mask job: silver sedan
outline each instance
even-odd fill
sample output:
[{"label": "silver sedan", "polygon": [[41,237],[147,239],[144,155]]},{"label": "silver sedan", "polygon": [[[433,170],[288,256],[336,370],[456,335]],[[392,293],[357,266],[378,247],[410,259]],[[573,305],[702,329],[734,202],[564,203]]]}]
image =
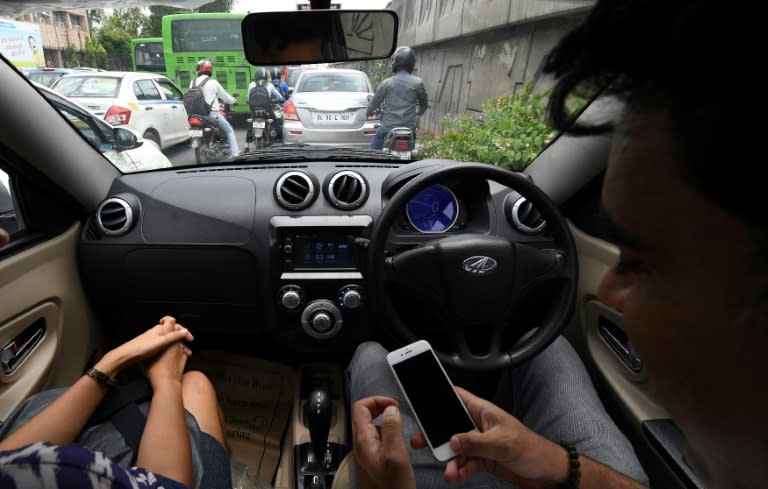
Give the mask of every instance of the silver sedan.
[{"label": "silver sedan", "polygon": [[301,74],[291,98],[285,103],[284,110],[283,139],[284,143],[304,143],[314,145],[368,147],[379,123],[378,119],[368,120],[366,116],[367,105],[373,94],[373,89],[367,76],[363,71],[343,69],[308,70]]}]

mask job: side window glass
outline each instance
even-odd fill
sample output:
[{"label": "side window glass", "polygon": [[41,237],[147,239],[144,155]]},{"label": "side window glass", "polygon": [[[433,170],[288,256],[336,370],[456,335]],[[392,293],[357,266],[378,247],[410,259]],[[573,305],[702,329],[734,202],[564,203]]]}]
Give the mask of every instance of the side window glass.
[{"label": "side window glass", "polygon": [[156,80],[156,82],[163,94],[167,100],[181,100],[183,95],[181,91],[174,85],[170,81],[166,80]]},{"label": "side window glass", "polygon": [[105,151],[104,145],[108,143],[96,129],[85,119],[79,115],[63,107],[57,106],[57,108],[61,114],[65,116],[69,122],[73,124],[80,134],[97,150],[101,152]]},{"label": "side window glass", "polygon": [[20,226],[18,217],[16,211],[11,188],[9,175],[0,168],[0,228],[2,228],[12,236],[20,230]]},{"label": "side window glass", "polygon": [[139,80],[134,83],[134,93],[137,97],[138,100],[161,100],[162,98],[159,92],[152,81],[153,80]]}]

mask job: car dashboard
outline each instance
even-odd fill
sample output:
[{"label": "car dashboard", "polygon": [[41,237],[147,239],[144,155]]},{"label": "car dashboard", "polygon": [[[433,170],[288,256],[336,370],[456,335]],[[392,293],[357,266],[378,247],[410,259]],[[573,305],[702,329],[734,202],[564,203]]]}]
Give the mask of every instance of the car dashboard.
[{"label": "car dashboard", "polygon": [[[436,167],[458,163],[439,159],[407,164],[389,163],[381,164],[318,162],[177,168],[122,176],[115,180],[109,194],[85,225],[79,247],[80,272],[93,306],[116,339],[130,338],[140,326],[170,313],[191,329],[223,336],[253,335],[274,341],[293,350],[325,354],[353,349],[357,344],[374,336],[377,315],[369,295],[372,280],[382,279],[368,276],[367,246],[378,217],[396,191],[413,178]],[[411,200],[390,231],[385,253],[392,255],[449,235],[464,233],[493,234],[546,247],[551,241],[536,212],[523,212],[525,200],[512,190],[487,180],[445,181],[427,188]],[[397,310],[405,318],[420,307],[417,294],[406,294]]]}]

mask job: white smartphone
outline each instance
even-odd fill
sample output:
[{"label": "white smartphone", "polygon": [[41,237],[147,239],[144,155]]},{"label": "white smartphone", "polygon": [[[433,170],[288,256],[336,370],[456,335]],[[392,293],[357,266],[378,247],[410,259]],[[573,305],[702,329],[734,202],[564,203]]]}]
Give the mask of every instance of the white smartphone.
[{"label": "white smartphone", "polygon": [[450,447],[450,438],[455,434],[478,430],[476,426],[446,373],[428,342],[421,340],[391,352],[387,356],[387,361],[410,407],[435,459],[441,462],[449,461],[455,454]]}]

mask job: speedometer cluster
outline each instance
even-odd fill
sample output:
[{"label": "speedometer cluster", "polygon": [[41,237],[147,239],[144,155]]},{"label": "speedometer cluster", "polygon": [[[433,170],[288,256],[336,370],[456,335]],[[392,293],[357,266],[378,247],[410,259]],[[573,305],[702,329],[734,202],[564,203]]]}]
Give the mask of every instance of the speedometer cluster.
[{"label": "speedometer cluster", "polygon": [[406,208],[406,215],[413,228],[423,233],[442,233],[451,229],[455,224],[459,215],[458,201],[454,193],[444,185],[433,185],[421,191],[408,202]]}]

